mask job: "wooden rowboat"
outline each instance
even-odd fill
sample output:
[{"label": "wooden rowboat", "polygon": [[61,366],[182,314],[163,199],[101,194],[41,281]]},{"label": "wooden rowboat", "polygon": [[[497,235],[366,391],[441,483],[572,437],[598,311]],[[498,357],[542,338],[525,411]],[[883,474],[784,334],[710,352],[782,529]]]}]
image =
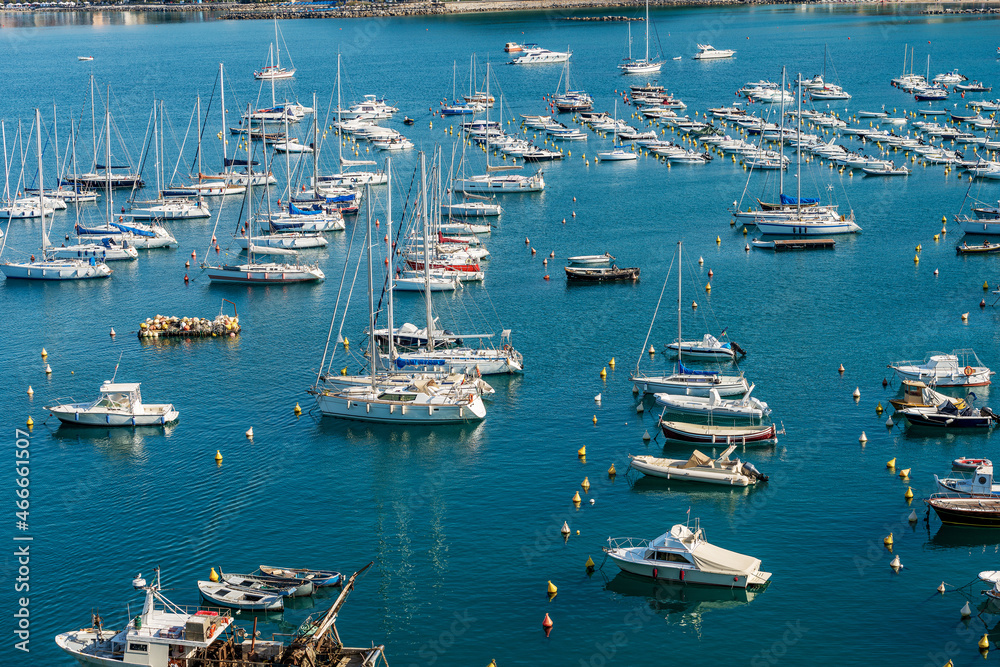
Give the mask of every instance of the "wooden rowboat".
[{"label": "wooden rowboat", "polygon": [[250,588],[232,586],[224,582],[198,581],[198,587],[202,597],[220,606],[251,611],[275,611],[282,610],[284,606],[284,598],[281,594],[266,592]]},{"label": "wooden rowboat", "polygon": [[283,568],[261,565],[258,570],[267,575],[285,578],[291,578],[309,580],[316,586],[320,587],[333,586],[339,585],[342,581],[342,576],[339,572],[331,571],[306,569],[304,568]]},{"label": "wooden rowboat", "polygon": [[961,245],[956,247],[957,254],[985,254],[1000,253],[1000,243],[990,243],[989,241],[985,241],[980,245],[969,245],[966,241]]}]

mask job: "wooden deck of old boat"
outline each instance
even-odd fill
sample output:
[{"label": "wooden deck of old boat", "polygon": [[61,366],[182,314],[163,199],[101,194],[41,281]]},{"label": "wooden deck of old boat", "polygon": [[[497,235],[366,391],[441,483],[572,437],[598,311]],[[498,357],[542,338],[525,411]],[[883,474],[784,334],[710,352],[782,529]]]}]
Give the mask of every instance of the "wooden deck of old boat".
[{"label": "wooden deck of old boat", "polygon": [[835,247],[835,239],[823,238],[825,239],[796,239],[774,240],[774,251],[778,251],[808,249],[831,249]]}]

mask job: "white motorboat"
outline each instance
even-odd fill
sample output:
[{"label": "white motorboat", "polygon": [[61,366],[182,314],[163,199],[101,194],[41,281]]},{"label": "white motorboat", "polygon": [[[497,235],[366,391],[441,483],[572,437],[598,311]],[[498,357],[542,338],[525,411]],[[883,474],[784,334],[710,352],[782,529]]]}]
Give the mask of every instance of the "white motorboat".
[{"label": "white motorboat", "polygon": [[893,369],[902,379],[921,381],[932,387],[963,387],[986,386],[991,385],[991,376],[995,373],[981,363],[972,349],[960,349],[948,354],[933,354],[923,361],[902,361],[890,363],[887,367]]},{"label": "white motorboat", "polygon": [[682,356],[693,359],[700,359],[729,361],[734,359],[740,350],[732,342],[723,343],[711,334],[705,334],[700,341],[675,341],[667,345],[667,349],[671,351],[676,356]]},{"label": "white motorboat", "polygon": [[1000,485],[994,481],[992,464],[983,464],[976,467],[974,471],[968,472],[952,472],[953,477],[940,478],[934,474],[935,483],[941,492],[947,493],[958,494],[965,496],[1000,496]]},{"label": "white motorboat", "polygon": [[68,424],[96,426],[113,426],[128,427],[162,425],[175,421],[179,418],[179,414],[172,404],[144,404],[141,398],[140,383],[116,383],[112,380],[102,383],[99,397],[94,401],[79,403],[67,403],[44,407],[61,421]]},{"label": "white motorboat", "polygon": [[313,146],[303,144],[295,137],[276,142],[272,145],[274,150],[278,152],[289,153],[313,153]]},{"label": "white motorboat", "polygon": [[737,444],[731,444],[718,458],[712,459],[696,449],[688,459],[673,459],[656,457],[648,455],[630,456],[630,466],[644,475],[668,479],[721,485],[746,487],[754,485],[760,481],[767,481],[767,476],[761,474],[753,465],[737,459],[729,459],[729,455],[736,449]]},{"label": "white motorboat", "polygon": [[682,396],[663,393],[654,394],[657,403],[669,411],[710,416],[719,416],[749,419],[759,419],[770,414],[771,411],[767,404],[751,395],[754,388],[752,383],[744,396],[738,399],[722,399],[716,389],[709,389],[708,397],[692,396]]},{"label": "white motorboat", "polygon": [[510,64],[543,64],[565,62],[571,57],[572,52],[561,52],[553,51],[535,46],[535,47],[526,48],[521,51],[519,56],[510,61]]},{"label": "white motorboat", "polygon": [[759,559],[729,551],[710,544],[696,519],[694,530],[684,524],[676,524],[666,533],[652,540],[629,538],[609,538],[607,547],[603,548],[607,555],[624,571],[656,580],[675,581],[691,584],[715,585],[730,588],[742,588],[765,585],[772,575],[761,570],[761,563]]},{"label": "white motorboat", "polygon": [[730,58],[735,55],[735,50],[719,50],[708,44],[697,44],[699,51],[692,57],[695,59],[713,59]]},{"label": "white motorboat", "polygon": [[568,261],[572,264],[579,266],[592,266],[609,264],[609,263],[616,258],[609,253],[605,253],[601,255],[586,255],[567,257]]},{"label": "white motorboat", "polygon": [[203,598],[220,606],[249,611],[279,611],[284,609],[284,595],[251,588],[234,586],[226,582],[198,581],[197,586]]},{"label": "white motorboat", "polygon": [[867,176],[905,176],[911,173],[910,169],[905,166],[896,166],[893,162],[886,161],[879,164],[871,166],[863,167],[862,170]]}]

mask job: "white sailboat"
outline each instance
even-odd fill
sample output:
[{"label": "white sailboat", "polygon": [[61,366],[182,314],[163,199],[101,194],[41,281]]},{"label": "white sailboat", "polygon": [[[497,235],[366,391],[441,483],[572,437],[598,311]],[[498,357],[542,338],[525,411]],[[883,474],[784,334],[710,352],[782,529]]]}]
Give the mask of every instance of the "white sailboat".
[{"label": "white sailboat", "polygon": [[624,75],[647,74],[659,72],[662,68],[663,62],[651,61],[649,55],[649,5],[648,0],[646,0],[646,6],[645,27],[646,31],[645,42],[645,57],[641,59],[633,59],[631,52],[631,37],[630,28],[631,22],[629,22],[629,56],[627,60],[618,66]]},{"label": "white sailboat", "polygon": [[613,150],[609,152],[598,152],[598,159],[601,161],[633,161],[637,159],[637,155],[632,151],[625,151],[618,142],[617,103],[616,98],[615,107],[615,128],[613,131]]},{"label": "white sailboat", "polygon": [[[6,262],[0,265],[0,269],[8,279],[51,280],[73,280],[110,277],[112,271],[104,262],[92,257],[88,259],[55,259],[48,256],[49,239],[47,234],[45,212],[41,219],[41,260],[36,260],[33,255],[28,262]],[[36,146],[38,161],[39,207],[43,197],[44,187],[40,111],[36,108],[35,113]]]},{"label": "white sailboat", "polygon": [[[504,174],[496,175],[492,172],[520,169],[520,165],[489,166],[489,157],[490,134],[488,131],[485,136],[486,174],[453,179],[453,190],[457,192],[470,193],[497,193],[502,194],[515,193],[538,192],[543,190],[545,185],[541,170],[530,176],[519,174]],[[490,87],[490,68],[487,64],[487,78],[486,87],[488,96]],[[489,127],[489,108],[486,108],[486,126]]]},{"label": "white sailboat", "polygon": [[[319,409],[325,415],[345,419],[403,424],[438,424],[480,421],[486,417],[486,409],[480,394],[462,390],[461,385],[443,384],[433,378],[415,376],[408,384],[379,382],[378,364],[380,357],[375,337],[374,286],[372,254],[371,198],[366,196],[367,214],[366,247],[368,283],[369,382],[364,385],[357,385],[338,390],[317,387],[313,389]],[[421,154],[422,191],[426,193],[425,155]],[[426,220],[427,206],[425,197],[422,215]],[[392,344],[390,339],[390,354],[392,354]],[[390,329],[392,324],[390,307]]]},{"label": "white sailboat", "polygon": [[[254,72],[254,78],[260,80],[272,80],[285,79],[294,77],[296,71],[293,65],[290,69],[281,66],[280,56],[279,37],[277,18],[276,15],[274,19],[275,35],[275,41],[273,46],[275,58],[272,61],[272,51],[269,47],[269,56],[268,63],[269,64]],[[291,61],[290,55],[288,60]]]},{"label": "white sailboat", "polygon": [[[749,390],[749,385],[742,374],[726,376],[713,371],[700,371],[689,369],[684,366],[682,359],[688,352],[683,346],[678,350],[676,371],[668,375],[650,375],[640,370],[640,366],[655,320],[655,314],[635,368],[630,377],[635,386],[645,394],[655,394],[660,393],[707,397],[712,389],[722,396],[741,396]],[[678,328],[678,341],[682,340],[682,312],[681,308],[682,290],[682,242],[678,241],[678,294],[677,298]],[[668,282],[665,278],[663,290]]]}]

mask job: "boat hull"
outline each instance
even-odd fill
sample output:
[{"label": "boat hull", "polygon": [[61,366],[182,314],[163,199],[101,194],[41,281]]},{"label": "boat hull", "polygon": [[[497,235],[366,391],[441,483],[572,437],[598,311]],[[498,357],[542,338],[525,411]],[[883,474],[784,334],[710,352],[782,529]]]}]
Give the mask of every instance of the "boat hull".
[{"label": "boat hull", "polygon": [[318,282],[325,280],[325,276],[322,271],[317,268],[303,269],[290,268],[286,270],[267,270],[251,269],[240,267],[227,268],[223,267],[207,268],[206,273],[211,282],[241,284],[280,284]]},{"label": "boat hull", "polygon": [[645,394],[664,393],[674,395],[681,395],[707,397],[711,389],[715,389],[721,396],[742,396],[749,389],[749,385],[744,378],[735,376],[715,376],[718,380],[710,376],[689,376],[691,380],[675,380],[676,375],[670,376],[633,376],[630,380]]},{"label": "boat hull", "polygon": [[95,411],[83,412],[70,409],[50,408],[50,412],[54,415],[63,423],[82,426],[121,427],[156,426],[168,424],[179,420],[179,413],[171,405],[158,414],[134,414],[106,411]]},{"label": "boat hull", "polygon": [[363,402],[324,392],[316,395],[317,405],[323,415],[342,419],[372,422],[404,424],[442,424],[480,421],[486,417],[486,411],[481,399],[477,397],[467,404],[411,405],[401,401],[379,401]]},{"label": "boat hull", "polygon": [[776,220],[754,220],[758,229],[762,234],[801,236],[856,233],[861,228],[852,220],[848,219],[842,221],[826,222],[795,220],[784,221]]},{"label": "boat hull", "polygon": [[[641,456],[631,459],[630,466],[634,469],[648,476],[672,480],[728,486],[746,487],[752,484],[750,479],[742,475],[727,473],[721,471],[694,469],[687,469],[677,466],[660,466],[641,460]],[[679,462],[682,466],[684,461],[679,461]]]},{"label": "boat hull", "polygon": [[958,498],[938,499],[932,498],[924,501],[934,509],[942,523],[948,525],[980,527],[1000,527],[1000,500],[980,498]]},{"label": "boat hull", "polygon": [[708,427],[700,432],[682,428],[685,424],[676,425],[672,422],[660,421],[661,430],[666,438],[672,441],[706,445],[725,445],[755,443],[777,442],[776,428],[773,424],[764,429],[729,429],[720,433],[710,433]]},{"label": "boat hull", "polygon": [[654,562],[627,560],[621,557],[612,550],[607,554],[622,571],[659,581],[669,581],[712,586],[721,586],[729,588],[744,588],[755,585],[761,585],[766,582],[771,574],[761,572],[755,581],[748,581],[747,575],[734,575],[703,572],[693,567],[676,566],[667,561]]},{"label": "boat hull", "polygon": [[66,260],[53,262],[48,266],[43,266],[38,263],[7,263],[0,265],[0,269],[8,279],[16,279],[50,281],[59,281],[104,278],[110,277],[112,270],[103,263],[90,264],[85,262],[77,263]]}]

